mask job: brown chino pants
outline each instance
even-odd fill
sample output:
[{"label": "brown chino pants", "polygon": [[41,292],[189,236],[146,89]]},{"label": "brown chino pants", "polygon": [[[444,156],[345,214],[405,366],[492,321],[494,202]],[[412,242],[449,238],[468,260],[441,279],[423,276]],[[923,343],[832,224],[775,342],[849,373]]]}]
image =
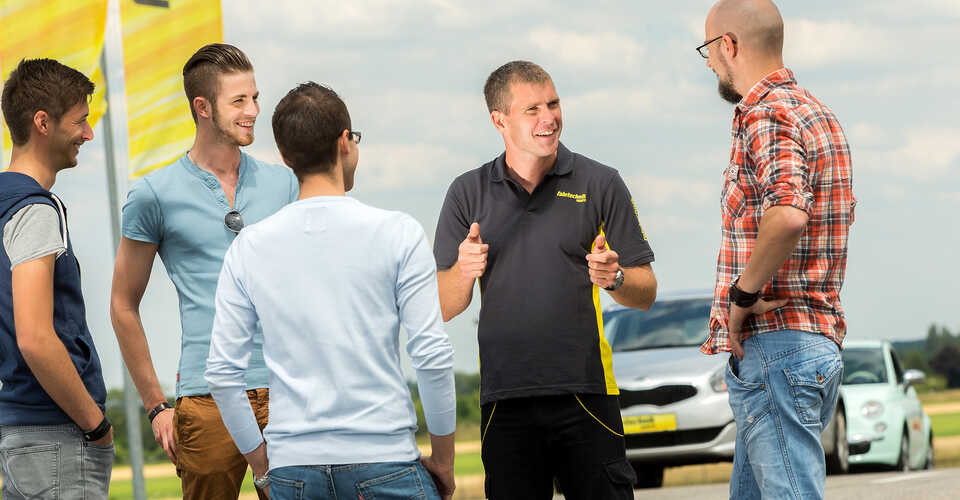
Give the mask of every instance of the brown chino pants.
[{"label": "brown chino pants", "polygon": [[[177,446],[177,473],[181,480],[184,500],[237,500],[248,465],[244,456],[240,453],[224,425],[216,403],[210,395],[181,397],[177,402],[173,421]],[[261,430],[268,424],[268,389],[247,390],[248,397]],[[257,489],[260,500],[266,500],[267,496]]]}]

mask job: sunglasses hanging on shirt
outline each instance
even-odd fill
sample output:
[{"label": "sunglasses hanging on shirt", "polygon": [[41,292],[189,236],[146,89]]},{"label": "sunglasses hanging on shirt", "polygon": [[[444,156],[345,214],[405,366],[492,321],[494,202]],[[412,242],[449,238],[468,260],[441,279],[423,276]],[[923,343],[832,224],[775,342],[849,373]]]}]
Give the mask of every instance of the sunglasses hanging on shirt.
[{"label": "sunglasses hanging on shirt", "polygon": [[232,210],[224,216],[224,223],[227,228],[231,231],[235,233],[239,233],[244,227],[244,223],[240,212],[236,210]]}]

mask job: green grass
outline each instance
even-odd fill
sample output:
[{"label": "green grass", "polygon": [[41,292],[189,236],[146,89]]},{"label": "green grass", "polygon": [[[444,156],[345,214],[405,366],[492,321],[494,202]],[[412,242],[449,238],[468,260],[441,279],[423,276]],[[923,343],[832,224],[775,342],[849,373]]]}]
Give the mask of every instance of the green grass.
[{"label": "green grass", "polygon": [[[182,498],[182,492],[179,478],[174,475],[170,476],[146,479],[147,498],[153,499],[170,498]],[[455,473],[458,476],[478,475],[483,473],[480,453],[470,453],[456,456]],[[111,482],[109,500],[125,500],[133,498],[132,480],[115,480]],[[249,472],[245,477],[241,492],[250,493],[255,492]]]},{"label": "green grass", "polygon": [[[146,488],[147,498],[151,499],[172,498],[182,498],[182,493],[180,479],[175,474],[171,476],[146,479]],[[133,497],[133,488],[131,480],[122,480],[118,481],[111,481],[109,496],[109,500],[127,500]],[[251,493],[256,492],[249,474],[247,474],[240,490],[245,493]]]},{"label": "green grass", "polygon": [[960,389],[951,389],[949,390],[917,394],[922,404],[935,404],[960,402]]},{"label": "green grass", "polygon": [[483,474],[483,469],[480,452],[467,454],[457,455],[455,461],[455,475],[460,476]]},{"label": "green grass", "polygon": [[944,414],[932,415],[930,417],[933,430],[935,437],[947,437],[960,435],[960,413],[948,413]]}]

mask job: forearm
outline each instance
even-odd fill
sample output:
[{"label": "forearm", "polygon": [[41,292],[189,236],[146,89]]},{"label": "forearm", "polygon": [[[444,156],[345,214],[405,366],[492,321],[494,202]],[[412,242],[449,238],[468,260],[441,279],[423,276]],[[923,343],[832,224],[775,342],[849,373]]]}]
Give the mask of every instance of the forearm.
[{"label": "forearm", "polygon": [[[83,430],[92,430],[102,421],[104,415],[83,384],[64,346],[51,327],[48,331],[38,335],[30,335],[31,340],[27,342],[20,342],[19,348],[27,364],[45,391],[62,410]],[[27,337],[21,334],[20,338]]]},{"label": "forearm", "polygon": [[431,447],[431,457],[437,464],[453,466],[455,457],[455,434],[451,433],[447,435],[437,435],[430,433]]},{"label": "forearm", "polygon": [[461,273],[457,262],[454,266],[446,270],[438,271],[437,275],[442,316],[444,321],[449,321],[464,311],[469,305],[472,299],[472,295],[475,279],[471,278],[464,278]]},{"label": "forearm", "polygon": [[650,308],[656,299],[657,287],[657,279],[649,263],[634,267],[621,267],[624,274],[624,281],[622,286],[616,290],[609,292],[612,298],[618,303],[626,307],[635,308],[646,310]]},{"label": "forearm", "polygon": [[140,395],[144,408],[148,411],[155,407],[166,399],[154,368],[145,333],[142,324],[140,314],[137,308],[122,307],[112,304],[111,309],[111,318],[123,360]]},{"label": "forearm", "polygon": [[761,219],[757,238],[753,250],[746,266],[739,279],[738,286],[745,291],[752,292],[760,290],[784,264],[796,247],[803,233],[808,218],[806,213],[798,209],[787,206],[779,206],[769,208]]}]

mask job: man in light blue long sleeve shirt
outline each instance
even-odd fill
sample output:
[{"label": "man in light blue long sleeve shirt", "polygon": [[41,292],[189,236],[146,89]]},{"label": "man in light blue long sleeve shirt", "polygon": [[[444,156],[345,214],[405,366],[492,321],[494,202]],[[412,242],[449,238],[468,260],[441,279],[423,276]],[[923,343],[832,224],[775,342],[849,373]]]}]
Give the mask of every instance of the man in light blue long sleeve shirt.
[{"label": "man in light blue long sleeve shirt", "polygon": [[[278,105],[273,117],[274,135],[282,156],[300,180],[300,199],[260,222],[243,229],[226,253],[217,289],[215,315],[206,378],[228,431],[251,465],[257,485],[269,484],[272,498],[325,498],[334,490],[339,498],[374,498],[386,488],[405,497],[448,498],[453,494],[453,436],[456,412],[452,348],[442,327],[434,261],[422,228],[409,215],[372,208],[344,195],[351,189],[358,160],[359,132],[352,131],[346,107],[334,91],[311,82],[291,90]],[[252,351],[258,321],[262,324],[264,358],[270,375],[270,419],[262,437],[245,393],[243,375]],[[399,331],[401,326],[409,333],[406,347],[414,366],[433,449],[433,456],[421,459],[414,438],[417,417],[400,368]]]}]

